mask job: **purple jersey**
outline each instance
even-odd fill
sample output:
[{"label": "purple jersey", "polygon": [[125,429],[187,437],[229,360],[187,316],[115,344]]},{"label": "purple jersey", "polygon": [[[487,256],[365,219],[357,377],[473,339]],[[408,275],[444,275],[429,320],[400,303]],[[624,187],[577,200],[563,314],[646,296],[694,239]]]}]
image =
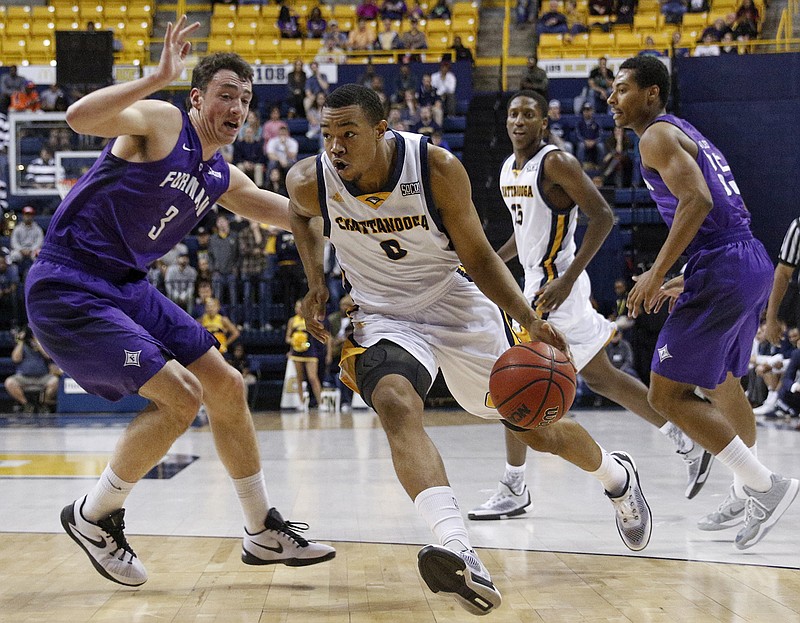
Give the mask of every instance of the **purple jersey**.
[{"label": "purple jersey", "polygon": [[[750,223],[750,214],[745,206],[729,166],[720,151],[695,128],[689,123],[672,115],[663,115],[656,118],[652,123],[665,122],[676,126],[698,145],[697,161],[712,197],[713,207],[703,222],[697,234],[687,248],[686,254],[691,255],[702,248],[722,244],[734,240],[746,240],[752,237],[749,227]],[[644,181],[666,224],[671,227],[678,204],[677,198],[671,193],[658,173],[646,168],[642,163],[641,170]]]},{"label": "purple jersey", "polygon": [[148,264],[167,253],[174,245],[181,241],[212,207],[229,186],[229,166],[218,152],[207,161],[203,161],[201,142],[186,112],[182,112],[182,129],[174,148],[166,158],[155,162],[140,163],[126,161],[112,154],[113,140],[107,145],[94,165],[77,183],[58,208],[48,228],[41,256],[61,260],[70,259],[79,264],[100,267],[110,278],[138,271],[145,272]]}]

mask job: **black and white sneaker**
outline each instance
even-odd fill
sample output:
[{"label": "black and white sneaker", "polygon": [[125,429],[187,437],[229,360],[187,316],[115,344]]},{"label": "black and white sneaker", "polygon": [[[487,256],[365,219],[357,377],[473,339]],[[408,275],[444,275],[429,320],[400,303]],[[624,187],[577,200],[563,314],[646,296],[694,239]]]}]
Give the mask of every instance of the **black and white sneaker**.
[{"label": "black and white sneaker", "polygon": [[618,531],[625,545],[632,551],[640,551],[648,545],[652,530],[651,512],[640,485],[637,468],[632,458],[627,452],[616,451],[609,454],[626,469],[628,476],[628,481],[622,493],[614,498],[607,490],[606,495],[614,506]]},{"label": "black and white sneaker", "polygon": [[297,532],[307,530],[309,526],[304,523],[285,521],[276,508],[270,508],[265,523],[265,529],[255,534],[250,534],[245,528],[245,536],[243,542],[242,560],[245,564],[256,565],[283,564],[289,566],[307,566],[327,561],[335,557],[335,549],[329,546],[306,540]]},{"label": "black and white sneaker", "polygon": [[82,510],[86,500],[86,496],[65,507],[61,513],[61,523],[67,534],[85,551],[96,570],[107,579],[126,586],[138,586],[144,583],[148,578],[146,570],[128,543],[124,534],[124,509],[119,509],[95,523],[84,518]]},{"label": "black and white sneaker", "polygon": [[441,592],[452,593],[459,604],[470,613],[476,615],[485,615],[501,605],[502,599],[501,595],[492,582],[488,572],[472,549],[465,549],[458,553],[440,546],[428,545],[418,553],[418,568],[423,579],[431,591],[435,593]]}]

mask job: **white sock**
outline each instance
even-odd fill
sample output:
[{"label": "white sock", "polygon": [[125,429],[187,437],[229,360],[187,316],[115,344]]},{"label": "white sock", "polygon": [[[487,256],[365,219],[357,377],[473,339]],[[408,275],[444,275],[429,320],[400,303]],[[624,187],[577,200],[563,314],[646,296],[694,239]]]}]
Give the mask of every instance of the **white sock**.
[{"label": "white sock", "polygon": [[[740,477],[735,473],[734,474],[733,483],[734,491],[737,497],[741,499],[745,499],[748,497],[743,488],[744,483]],[[755,444],[749,449],[753,456],[757,458],[757,444]]]},{"label": "white sock", "polygon": [[115,474],[109,465],[107,465],[98,481],[88,495],[82,510],[83,516],[91,522],[96,522],[124,506],[125,501],[135,484],[124,481]]},{"label": "white sock", "polygon": [[734,475],[734,488],[738,496],[747,497],[743,489],[737,492],[737,477],[740,487],[744,485],[756,491],[764,492],[770,489],[772,485],[771,478],[771,471],[761,464],[751,451],[737,435],[716,457],[721,463],[733,471]]},{"label": "white sock", "polygon": [[505,472],[501,482],[507,485],[516,495],[520,495],[525,485],[525,476],[526,464],[524,463],[520,466],[516,466],[506,463]]},{"label": "white sock", "polygon": [[588,473],[601,482],[605,490],[613,497],[617,497],[623,493],[628,482],[628,472],[622,465],[607,452],[601,448],[602,456],[602,461],[600,466],[596,471]]},{"label": "white sock", "polygon": [[675,444],[677,452],[681,454],[688,454],[694,449],[695,445],[694,441],[676,425],[670,422],[666,422],[659,430],[661,433],[671,439]]},{"label": "white sock", "polygon": [[447,486],[435,486],[420,492],[414,501],[415,507],[438,541],[440,545],[457,552],[471,547],[466,527],[457,502],[451,487]]},{"label": "white sock", "polygon": [[263,472],[261,470],[252,476],[239,479],[232,479],[236,491],[241,505],[246,529],[251,535],[264,530],[266,517],[270,507],[268,501],[267,491]]}]

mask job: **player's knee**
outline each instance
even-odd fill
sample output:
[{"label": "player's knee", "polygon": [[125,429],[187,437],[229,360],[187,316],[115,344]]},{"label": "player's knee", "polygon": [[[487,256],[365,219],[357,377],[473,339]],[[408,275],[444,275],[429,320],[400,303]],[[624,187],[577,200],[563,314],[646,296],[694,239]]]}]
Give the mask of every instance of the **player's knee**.
[{"label": "player's knee", "polygon": [[172,417],[176,424],[184,429],[188,428],[194,420],[202,403],[203,392],[202,387],[198,379],[192,375],[186,374],[181,377],[174,385],[173,389],[168,399],[164,401],[163,408]]},{"label": "player's knee", "polygon": [[419,420],[421,426],[421,419],[420,415],[423,407],[421,399],[407,380],[396,375],[383,377],[376,386],[371,396],[373,407],[379,414],[386,434],[391,437],[402,433],[414,425],[415,421]]}]

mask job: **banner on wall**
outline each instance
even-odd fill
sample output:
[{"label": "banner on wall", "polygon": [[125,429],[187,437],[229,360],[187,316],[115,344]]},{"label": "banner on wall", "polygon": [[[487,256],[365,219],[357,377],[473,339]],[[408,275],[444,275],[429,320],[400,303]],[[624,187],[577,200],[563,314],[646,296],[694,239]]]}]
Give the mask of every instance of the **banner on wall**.
[{"label": "banner on wall", "polygon": [[[293,65],[288,63],[282,64],[259,64],[251,65],[254,72],[253,85],[278,85],[287,84],[289,74],[293,69]],[[321,73],[325,75],[330,83],[338,83],[338,65],[329,63],[319,63]],[[189,86],[191,83],[191,66],[182,73],[180,78],[172,83],[172,86]],[[156,66],[145,66],[142,73],[146,76],[153,74],[156,70]],[[311,74],[309,73],[308,64],[304,64],[304,69],[307,75]]]},{"label": "banner on wall", "polygon": [[[598,64],[598,58],[575,58],[573,59],[543,59],[539,61],[538,66],[545,70],[549,79],[560,78],[586,78],[589,74]],[[607,57],[607,66],[616,75],[620,66],[627,57],[617,58],[613,58]],[[670,69],[670,59],[666,57],[659,57],[662,62]]]}]

